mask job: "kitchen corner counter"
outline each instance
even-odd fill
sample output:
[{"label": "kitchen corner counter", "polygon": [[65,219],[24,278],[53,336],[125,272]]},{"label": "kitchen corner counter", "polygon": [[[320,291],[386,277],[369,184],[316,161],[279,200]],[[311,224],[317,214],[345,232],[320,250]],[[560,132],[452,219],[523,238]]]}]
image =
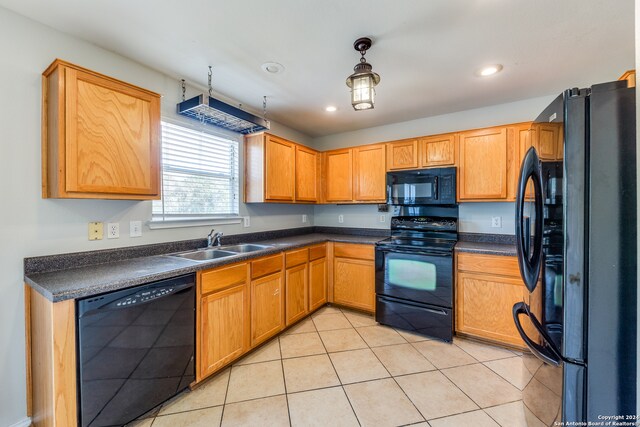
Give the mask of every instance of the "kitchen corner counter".
[{"label": "kitchen corner counter", "polygon": [[516,256],[515,235],[486,234],[466,233],[459,233],[459,240],[454,249],[459,252],[505,256]]},{"label": "kitchen corner counter", "polygon": [[[361,244],[373,244],[387,237],[386,235],[367,235],[315,233],[257,240],[250,240],[252,244],[272,245],[273,247],[261,250],[203,262],[194,261],[168,255],[176,249],[163,254],[141,255],[145,251],[135,248],[122,248],[134,255],[129,259],[119,259],[107,256],[107,262],[88,264],[73,268],[64,268],[51,271],[41,271],[31,272],[26,269],[24,278],[26,283],[49,300],[55,302],[92,296],[116,290],[165,279],[225,265],[244,261],[324,242],[337,242]],[[25,260],[25,265],[37,265],[42,259],[35,258]],[[78,258],[96,257],[90,252],[77,254]],[[75,254],[64,254],[65,261],[67,266]],[[52,256],[44,262],[56,265],[56,256]],[[181,251],[199,248],[195,246],[191,248],[181,246]],[[153,253],[153,245],[148,245],[147,250]],[[110,255],[114,255],[115,250],[108,250]]]}]

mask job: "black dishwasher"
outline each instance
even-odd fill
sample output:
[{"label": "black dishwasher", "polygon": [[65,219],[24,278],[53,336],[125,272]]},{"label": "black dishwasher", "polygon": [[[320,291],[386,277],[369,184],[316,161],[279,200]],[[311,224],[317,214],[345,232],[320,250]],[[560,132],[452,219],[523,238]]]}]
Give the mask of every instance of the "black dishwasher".
[{"label": "black dishwasher", "polygon": [[120,426],[133,420],[187,387],[195,380],[194,352],[195,334],[195,278],[193,274],[77,300],[78,360],[78,398],[80,423],[81,427]]}]

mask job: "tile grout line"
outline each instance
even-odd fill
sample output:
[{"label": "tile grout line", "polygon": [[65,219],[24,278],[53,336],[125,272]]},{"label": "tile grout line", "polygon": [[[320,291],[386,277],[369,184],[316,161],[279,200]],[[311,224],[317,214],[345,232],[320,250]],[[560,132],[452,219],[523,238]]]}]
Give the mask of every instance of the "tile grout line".
[{"label": "tile grout line", "polygon": [[[344,385],[330,356],[330,354],[327,350],[326,346],[318,330],[317,332],[324,349],[325,349],[328,358],[339,382],[339,386],[344,394],[355,417],[358,423],[360,427],[363,424],[361,423],[350,399],[345,389],[344,390]],[[347,317],[347,321],[351,324],[351,323]],[[314,323],[313,322],[315,328],[315,321]],[[344,315],[342,311],[340,312]]]},{"label": "tile grout line", "polygon": [[224,398],[222,411],[220,419],[219,427],[221,427],[224,417],[224,413],[226,408],[227,402],[227,400],[231,378],[232,371],[234,366],[233,367],[233,363],[229,368],[229,373],[227,381],[227,386],[225,392],[225,396]]},{"label": "tile grout line", "polygon": [[[395,378],[384,364],[380,359],[373,349],[356,328],[354,328],[356,331],[361,337],[371,352],[374,356],[387,372],[396,385],[416,410],[418,414],[422,417],[424,421],[427,421],[426,417],[422,413],[400,385]],[[393,329],[395,333],[399,335],[407,344],[408,342],[405,338],[401,336],[398,332]]]},{"label": "tile grout line", "polygon": [[280,359],[282,372],[282,376],[284,388],[285,396],[285,402],[287,409],[287,413],[289,422],[289,426],[292,426],[291,416],[290,411],[288,399],[288,394],[287,390],[286,377],[284,366],[284,359],[282,356],[282,351],[281,347],[280,336],[279,335],[277,339],[278,341],[278,347],[280,355]]}]

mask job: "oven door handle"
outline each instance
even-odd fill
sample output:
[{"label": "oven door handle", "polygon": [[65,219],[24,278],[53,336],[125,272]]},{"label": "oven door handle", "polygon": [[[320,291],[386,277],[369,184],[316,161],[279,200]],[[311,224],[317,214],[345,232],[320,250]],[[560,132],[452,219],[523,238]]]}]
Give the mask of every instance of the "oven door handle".
[{"label": "oven door handle", "polygon": [[448,253],[432,252],[418,249],[414,250],[400,250],[384,246],[377,246],[375,250],[382,252],[398,253],[401,254],[416,255],[433,256],[446,258],[448,257],[452,257],[452,252]]}]

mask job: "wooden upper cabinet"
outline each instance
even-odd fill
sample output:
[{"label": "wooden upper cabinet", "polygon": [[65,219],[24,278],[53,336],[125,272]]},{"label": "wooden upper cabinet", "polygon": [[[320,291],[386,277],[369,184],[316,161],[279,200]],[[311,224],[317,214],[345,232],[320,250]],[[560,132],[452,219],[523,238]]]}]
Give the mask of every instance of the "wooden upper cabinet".
[{"label": "wooden upper cabinet", "polygon": [[160,165],[160,95],[60,60],[55,60],[43,74],[42,159],[43,198],[159,199]]},{"label": "wooden upper cabinet", "polygon": [[539,158],[542,160],[555,160],[557,155],[557,148],[558,132],[559,128],[552,123],[547,124],[535,124],[534,127],[536,131],[536,146]]},{"label": "wooden upper cabinet", "polygon": [[455,157],[457,138],[457,134],[445,134],[422,138],[419,142],[420,144],[420,167],[449,166],[455,165]]},{"label": "wooden upper cabinet", "polygon": [[635,87],[636,85],[636,71],[634,70],[629,70],[624,73],[624,74],[620,76],[618,80],[626,80],[628,85],[628,87]]},{"label": "wooden upper cabinet", "polygon": [[317,202],[319,198],[318,189],[319,185],[320,159],[320,154],[316,151],[303,146],[297,145],[295,151],[295,200],[303,202]]},{"label": "wooden upper cabinet", "polygon": [[325,189],[325,200],[328,202],[349,202],[353,200],[353,149],[342,149],[340,150],[335,150],[324,153]]},{"label": "wooden upper cabinet", "polygon": [[386,198],[386,181],[385,158],[385,145],[382,144],[367,146],[353,148],[354,176],[354,198],[357,201],[372,202],[384,202]]},{"label": "wooden upper cabinet", "polygon": [[419,147],[417,138],[412,140],[407,140],[388,143],[386,144],[387,150],[387,171],[407,169],[414,169],[419,167],[419,158],[418,151]]},{"label": "wooden upper cabinet", "polygon": [[507,181],[508,175],[507,167],[509,154],[508,149],[507,127],[497,127],[460,133],[459,146],[460,144],[458,183],[458,197],[460,201],[493,200],[506,200],[508,196],[508,185]]},{"label": "wooden upper cabinet", "polygon": [[267,134],[265,144],[265,199],[273,201],[294,201],[294,192],[295,180],[294,176],[295,162],[295,144],[280,138]]}]

